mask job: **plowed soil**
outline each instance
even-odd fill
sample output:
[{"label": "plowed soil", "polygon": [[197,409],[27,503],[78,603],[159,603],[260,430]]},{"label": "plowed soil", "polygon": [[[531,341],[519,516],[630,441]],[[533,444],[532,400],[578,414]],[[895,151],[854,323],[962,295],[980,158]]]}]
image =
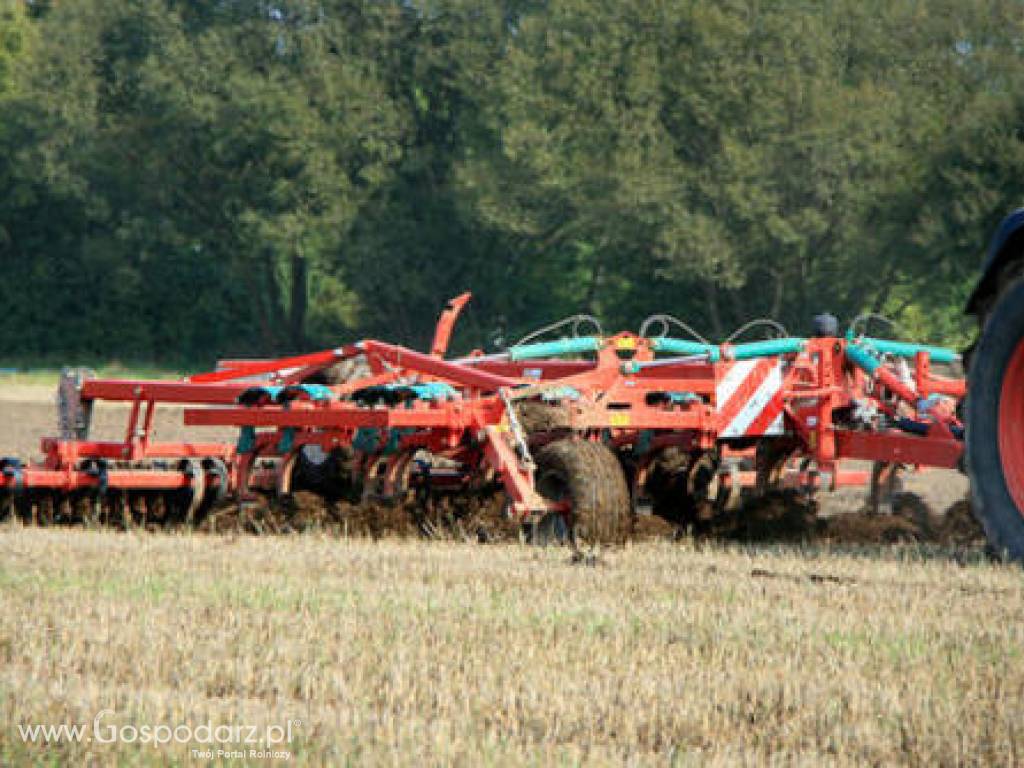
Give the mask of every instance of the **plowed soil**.
[{"label": "plowed soil", "polygon": [[[891,515],[867,514],[863,489],[845,489],[832,494],[821,494],[814,503],[788,493],[750,501],[737,513],[712,522],[705,531],[682,531],[657,517],[647,516],[636,519],[633,540],[675,539],[684,536],[744,542],[816,543],[846,545],[877,544],[934,544],[957,547],[983,547],[983,535],[966,502],[967,482],[959,473],[932,470],[910,475]],[[519,537],[519,528],[502,515],[503,498],[499,495],[474,499],[436,498],[425,505],[420,503],[356,505],[299,492],[286,505],[264,502],[241,506],[234,504],[210,511],[200,528],[210,532],[245,532],[267,534],[317,530],[349,536],[384,537],[421,537],[480,542],[505,541]],[[0,454],[28,459],[38,456],[39,439],[54,434],[56,420],[53,391],[45,387],[0,386]],[[166,407],[157,413],[155,439],[234,440],[233,430],[183,428],[181,408]],[[122,439],[127,417],[125,406],[101,404],[94,415],[92,433],[97,437]]]}]

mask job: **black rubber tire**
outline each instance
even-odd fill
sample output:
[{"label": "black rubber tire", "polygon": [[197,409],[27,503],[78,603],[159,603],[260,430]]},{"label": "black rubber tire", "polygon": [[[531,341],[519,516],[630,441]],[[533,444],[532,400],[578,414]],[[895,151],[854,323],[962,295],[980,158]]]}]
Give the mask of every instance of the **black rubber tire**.
[{"label": "black rubber tire", "polygon": [[[966,450],[974,514],[982,524],[991,545],[1002,559],[1024,561],[1024,510],[1017,509],[1004,479],[998,441],[1000,395],[1008,364],[1018,345],[1024,342],[1024,280],[1018,279],[1004,289],[985,320],[981,336],[973,352],[969,376],[969,394],[966,407]],[[1020,439],[1024,440],[1024,425],[1019,425],[1021,432]]]},{"label": "black rubber tire", "polygon": [[629,492],[621,465],[614,453],[601,443],[566,439],[547,444],[535,455],[537,485],[538,491],[547,498],[570,500],[572,507],[566,521],[571,542],[577,544],[622,543],[630,536],[633,527]]},{"label": "black rubber tire", "polygon": [[515,402],[514,408],[521,427],[528,434],[545,433],[570,428],[570,415],[567,407],[562,404],[528,400]]}]

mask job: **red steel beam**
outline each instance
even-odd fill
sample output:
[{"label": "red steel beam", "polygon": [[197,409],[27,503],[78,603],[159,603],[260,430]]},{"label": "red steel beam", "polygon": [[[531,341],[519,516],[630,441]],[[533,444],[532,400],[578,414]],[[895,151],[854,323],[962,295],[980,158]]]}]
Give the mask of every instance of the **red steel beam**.
[{"label": "red steel beam", "polygon": [[485,428],[484,454],[489,464],[500,474],[509,497],[512,512],[518,516],[523,517],[548,510],[562,510],[566,505],[544,499],[535,489],[531,473],[521,466],[514,450],[504,438],[504,434],[497,426],[489,426]]},{"label": "red steel beam", "polygon": [[347,345],[343,347],[302,355],[254,362],[233,361],[232,367],[218,371],[196,374],[186,380],[195,383],[213,383],[274,373],[286,370],[320,365],[325,366],[342,359],[357,356],[360,352],[357,346]]},{"label": "red steel beam", "polygon": [[618,410],[611,410],[600,407],[594,407],[583,405],[575,423],[578,428],[601,428],[643,430],[667,430],[702,431],[710,428],[711,422],[705,415],[703,408],[694,408],[687,410],[672,410],[649,407],[641,407]]},{"label": "red steel beam", "polygon": [[966,394],[967,388],[965,379],[948,379],[936,377],[932,377],[928,379],[927,388],[929,392],[949,396],[956,398],[963,398]]},{"label": "red steel beam", "polygon": [[[106,474],[105,484],[108,489],[125,490],[173,490],[191,487],[192,479],[184,473],[175,471],[143,470],[109,470]],[[23,490],[44,489],[64,491],[97,488],[101,485],[101,477],[81,470],[52,470],[33,467],[26,467],[21,470],[21,486]],[[2,475],[0,479],[0,487],[9,490],[17,490],[17,480],[16,476]]]},{"label": "red steel beam", "polygon": [[175,382],[140,380],[93,379],[83,382],[81,392],[82,398],[115,401],[151,400],[164,403],[199,403],[222,404],[234,403],[239,395],[251,386],[246,384],[226,384],[206,385],[196,384],[180,381]]},{"label": "red steel beam", "polygon": [[[809,487],[819,488],[823,485],[822,475],[818,473],[788,468],[784,470],[780,484],[782,488],[796,489]],[[862,470],[839,470],[834,473],[834,483],[836,487],[860,487],[867,486],[871,480],[871,472]],[[736,477],[741,487],[746,488],[757,487],[757,472],[744,470],[737,473]],[[732,476],[727,471],[719,475],[720,482],[727,487],[732,487]]]},{"label": "red steel beam", "polygon": [[484,390],[497,390],[501,388],[516,386],[518,380],[485,372],[463,364],[447,361],[406,348],[377,341],[364,341],[356,345],[370,355],[375,355],[395,365],[414,371],[430,374],[467,387],[472,387]]},{"label": "red steel beam", "polygon": [[911,435],[889,432],[881,433],[835,430],[837,457],[951,468],[958,468],[963,452],[963,443],[955,439]]},{"label": "red steel beam", "polygon": [[228,458],[234,453],[235,445],[223,443],[173,443],[169,442],[153,443],[144,446],[113,441],[95,441],[61,440],[50,438],[44,438],[41,443],[41,451],[48,456],[57,456],[70,461],[80,458],[134,459],[157,458],[165,459],[182,458],[202,458],[209,457]]},{"label": "red steel beam", "polygon": [[459,429],[469,422],[469,411],[463,417],[448,409],[384,409],[334,408],[287,409],[279,407],[266,406],[255,408],[240,407],[232,408],[191,408],[184,411],[184,423],[188,426],[235,426],[333,428],[386,427],[445,428]]},{"label": "red steel beam", "polygon": [[459,315],[466,304],[471,298],[471,292],[466,292],[448,301],[448,305],[441,315],[436,326],[434,338],[431,347],[431,354],[436,357],[442,358],[447,350],[451,334]]},{"label": "red steel beam", "polygon": [[549,380],[562,378],[593,370],[596,366],[595,361],[545,360],[511,362],[506,360],[495,360],[475,362],[472,358],[466,358],[458,364],[506,377],[513,378]]}]

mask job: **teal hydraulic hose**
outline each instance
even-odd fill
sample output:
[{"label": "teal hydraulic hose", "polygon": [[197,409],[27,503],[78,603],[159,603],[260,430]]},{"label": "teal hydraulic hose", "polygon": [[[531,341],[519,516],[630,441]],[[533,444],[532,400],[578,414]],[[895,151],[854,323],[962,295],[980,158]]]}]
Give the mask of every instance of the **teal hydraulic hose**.
[{"label": "teal hydraulic hose", "polygon": [[654,351],[663,352],[675,355],[688,356],[707,355],[712,363],[720,360],[720,352],[717,346],[691,340],[666,337],[659,337],[651,340]]},{"label": "teal hydraulic hose", "polygon": [[881,366],[881,362],[863,347],[854,343],[847,344],[847,357],[859,367],[871,376],[874,376],[876,370]]},{"label": "teal hydraulic hose", "polygon": [[596,337],[577,337],[517,346],[509,349],[509,358],[513,361],[517,361],[553,357],[597,351],[600,347],[601,341]]},{"label": "teal hydraulic hose", "polygon": [[858,339],[858,343],[865,345],[881,354],[888,354],[908,358],[913,358],[920,352],[927,352],[932,362],[951,363],[960,359],[960,355],[948,348],[873,338]]},{"label": "teal hydraulic hose", "polygon": [[805,345],[805,340],[800,338],[783,338],[735,345],[732,349],[732,357],[736,360],[745,360],[778,355],[796,353],[802,350]]}]

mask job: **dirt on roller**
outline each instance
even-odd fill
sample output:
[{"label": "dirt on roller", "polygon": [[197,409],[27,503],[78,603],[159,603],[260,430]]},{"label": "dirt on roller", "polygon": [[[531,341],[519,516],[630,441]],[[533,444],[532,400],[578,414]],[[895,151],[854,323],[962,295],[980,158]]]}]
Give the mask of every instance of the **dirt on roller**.
[{"label": "dirt on roller", "polygon": [[[803,542],[841,545],[927,543],[949,546],[983,546],[984,537],[966,502],[967,479],[955,471],[926,470],[907,474],[892,515],[873,515],[866,512],[866,489],[845,488],[835,493],[821,493],[814,503],[789,492],[747,502],[739,512],[714,521],[704,531],[682,531],[656,516],[642,516],[635,520],[631,540],[673,539],[685,535],[741,542]],[[287,533],[314,530],[340,535],[367,537],[424,537],[481,542],[517,540],[520,528],[504,516],[502,494],[483,495],[475,498],[435,497],[424,503],[415,499],[397,504],[336,502],[311,493],[299,492],[285,504],[263,500],[245,505],[229,504],[211,511],[200,524],[200,530],[212,532]],[[50,387],[0,385],[0,453],[25,459],[38,458],[40,438],[56,434],[55,389]],[[234,441],[234,430],[218,428],[184,428],[181,407],[163,406],[157,412],[154,437],[158,440],[196,439]],[[127,420],[127,405],[99,403],[94,413],[92,435],[99,439],[123,439]],[[551,419],[550,409],[540,404],[524,417]]]}]

